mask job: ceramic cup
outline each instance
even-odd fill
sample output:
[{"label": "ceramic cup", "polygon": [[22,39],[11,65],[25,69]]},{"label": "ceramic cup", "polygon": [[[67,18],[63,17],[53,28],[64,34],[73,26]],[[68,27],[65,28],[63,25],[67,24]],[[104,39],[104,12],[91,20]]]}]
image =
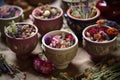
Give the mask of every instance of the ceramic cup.
[{"label": "ceramic cup", "polygon": [[[36,26],[26,23],[15,23],[18,25],[24,25],[25,24],[33,26],[35,28],[35,32],[34,35],[31,36],[26,38],[14,38],[9,35],[7,35],[9,34],[5,32],[6,37],[6,41],[9,48],[16,54],[17,58],[22,60],[23,58],[23,60],[29,58],[29,57],[31,53],[35,48],[38,42],[38,30]],[[6,27],[9,28],[9,27],[10,26]]]},{"label": "ceramic cup", "polygon": [[[61,8],[55,7],[56,8],[60,10],[60,15],[54,18],[46,19],[41,19],[35,16],[37,14],[37,10],[41,10],[40,11],[42,10],[38,7],[34,9],[32,13],[32,15],[30,15],[30,17],[33,22],[33,25],[34,23],[37,27],[39,32],[42,36],[48,32],[52,31],[53,30],[57,30],[61,29],[61,28],[63,24],[63,10]],[[53,7],[55,6],[50,6]]]},{"label": "ceramic cup", "polygon": [[49,61],[50,60],[54,65],[55,63],[55,67],[58,69],[63,69],[67,68],[69,64],[76,55],[78,48],[78,40],[76,36],[72,33],[69,34],[72,34],[75,40],[75,42],[72,46],[65,48],[55,48],[51,47],[45,43],[45,37],[49,35],[54,35],[63,33],[68,34],[69,32],[58,30],[54,30],[56,31],[52,31],[45,34],[42,39],[42,43],[44,47],[45,51],[45,54]]}]

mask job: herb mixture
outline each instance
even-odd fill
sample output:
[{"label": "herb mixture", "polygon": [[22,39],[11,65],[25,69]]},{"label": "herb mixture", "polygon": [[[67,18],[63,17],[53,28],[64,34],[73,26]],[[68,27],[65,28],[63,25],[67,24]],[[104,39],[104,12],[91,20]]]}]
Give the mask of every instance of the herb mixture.
[{"label": "herb mixture", "polygon": [[56,48],[66,48],[72,46],[75,42],[75,40],[72,34],[68,34],[62,33],[63,34],[52,35],[54,36],[49,35],[45,37],[45,43],[51,47]]},{"label": "herb mixture", "polygon": [[19,25],[21,24],[16,24],[15,25],[14,20],[8,28],[6,28],[6,33],[10,36],[14,38],[26,38],[34,35],[36,30],[35,29],[33,26],[26,24]]},{"label": "herb mixture", "polygon": [[87,68],[84,70],[85,71],[72,77],[71,75],[66,72],[60,72],[57,77],[52,76],[50,80],[120,80],[120,62],[118,61],[120,61],[119,57],[117,58],[112,58],[108,60],[104,60],[96,64],[92,67]]},{"label": "herb mixture", "polygon": [[0,18],[9,18],[14,17],[20,15],[20,10],[16,8],[13,6],[3,6],[1,7],[0,8]]},{"label": "herb mixture", "polygon": [[97,23],[97,25],[90,28],[85,32],[86,37],[90,40],[98,42],[103,42],[111,40],[118,35],[118,30],[115,28],[111,27],[107,27],[104,25],[103,24],[104,21],[102,20],[98,20]]},{"label": "herb mixture", "polygon": [[36,9],[35,12],[36,17],[40,18],[41,19],[48,19],[55,18],[60,15],[61,12],[60,11],[58,8],[52,7],[48,5],[43,5],[45,6],[41,6]]},{"label": "herb mixture", "polygon": [[93,5],[92,4],[92,0],[80,0],[79,4],[76,5],[74,4],[69,5],[71,6],[71,13],[70,14],[75,17],[78,18],[85,19],[94,17],[97,13],[96,7]]}]

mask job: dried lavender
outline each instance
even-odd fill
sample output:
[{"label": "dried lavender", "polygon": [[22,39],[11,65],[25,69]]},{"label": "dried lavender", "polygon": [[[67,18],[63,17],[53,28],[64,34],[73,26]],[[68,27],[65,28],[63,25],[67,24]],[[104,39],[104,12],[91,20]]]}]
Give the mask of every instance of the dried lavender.
[{"label": "dried lavender", "polygon": [[[26,73],[24,73],[18,69],[18,67],[14,65],[9,65],[6,61],[3,55],[1,53],[0,56],[0,74],[4,73],[9,74],[12,78],[16,78],[18,80],[26,80]],[[19,74],[19,75],[18,76],[18,74]],[[21,75],[21,76],[20,77],[20,75]]]},{"label": "dried lavender", "polygon": [[97,13],[96,8],[93,4],[91,7],[91,5],[93,1],[91,0],[80,0],[80,3],[77,5],[76,5],[72,3],[71,4],[71,15],[77,18],[87,19],[88,18],[94,17],[96,14]]}]

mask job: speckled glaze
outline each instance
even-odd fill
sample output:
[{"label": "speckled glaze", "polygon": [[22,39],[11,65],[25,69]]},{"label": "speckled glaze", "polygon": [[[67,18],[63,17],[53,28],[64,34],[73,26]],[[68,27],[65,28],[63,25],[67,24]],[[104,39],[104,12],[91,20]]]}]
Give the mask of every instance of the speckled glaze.
[{"label": "speckled glaze", "polygon": [[45,51],[45,54],[48,59],[53,63],[54,63],[56,68],[58,69],[62,69],[67,68],[72,59],[75,57],[78,49],[78,41],[77,37],[73,34],[72,35],[74,36],[75,40],[74,46],[73,44],[71,47],[61,49],[57,48],[53,48],[45,44],[45,40],[44,42],[45,36],[49,35],[53,35],[63,33],[61,32],[69,33],[69,32],[57,30],[54,31],[52,31],[48,33],[43,36],[42,41]]},{"label": "speckled glaze", "polygon": [[95,24],[98,19],[99,19],[100,15],[100,10],[99,9],[95,9],[97,10],[97,13],[94,17],[86,19],[74,18],[76,17],[71,16],[70,11],[71,13],[71,9],[70,7],[67,11],[67,15],[66,20],[67,18],[67,23],[70,28],[76,35],[81,42],[82,38],[82,32],[84,28],[90,25]]},{"label": "speckled glaze", "polygon": [[[91,56],[93,58],[101,60],[102,59],[106,57],[107,55],[111,55],[112,52],[116,49],[117,45],[117,36],[113,38],[113,39],[106,42],[97,42],[89,40],[85,35],[85,32],[90,28],[96,26],[96,23],[95,25],[91,25],[87,27],[84,29],[82,34],[83,36],[84,46],[83,44],[84,47]],[[107,27],[109,27],[108,25]]]},{"label": "speckled glaze", "polygon": [[[17,16],[9,18],[0,18],[0,31],[2,35],[2,37],[5,37],[4,31],[4,27],[7,26],[9,26],[10,22],[12,22],[13,19],[15,22],[18,22],[22,20],[23,13],[23,9],[17,6],[12,6],[18,9],[19,11],[20,9],[20,14]],[[6,6],[10,6],[12,5],[8,5]]]},{"label": "speckled glaze", "polygon": [[[36,46],[38,42],[38,31],[37,27],[34,26],[36,30],[35,34],[33,36],[25,38],[14,38],[10,37],[7,33],[5,33],[6,37],[6,41],[8,46],[12,51],[16,53],[16,54],[19,59],[23,59],[27,58],[34,49]],[[23,24],[27,24],[25,23],[16,23],[21,25]]]},{"label": "speckled glaze", "polygon": [[[40,19],[35,16],[35,12],[37,8],[34,9],[31,16],[30,17],[35,25],[39,28],[38,29],[39,32],[42,36],[48,32],[53,30],[57,30],[61,29],[61,28],[63,24],[63,10],[62,9],[57,7],[61,12],[59,16],[55,18],[49,19]],[[55,6],[50,6],[53,7]]]}]

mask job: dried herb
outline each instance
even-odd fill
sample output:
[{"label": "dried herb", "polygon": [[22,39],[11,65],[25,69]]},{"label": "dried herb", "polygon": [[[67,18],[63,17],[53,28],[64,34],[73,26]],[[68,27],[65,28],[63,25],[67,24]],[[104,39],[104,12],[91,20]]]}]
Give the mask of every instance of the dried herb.
[{"label": "dried herb", "polygon": [[12,78],[16,78],[16,80],[26,80],[26,73],[23,72],[19,70],[17,66],[13,65],[9,65],[6,61],[3,55],[1,53],[0,55],[0,72],[1,76],[4,72],[5,75],[5,73],[10,75]]},{"label": "dried herb", "polygon": [[[102,61],[98,63],[92,67],[85,69],[85,71],[83,73],[76,75],[74,77],[68,76],[70,75],[66,72],[63,73],[62,71],[59,76],[60,77],[52,77],[51,80],[120,80],[120,63],[118,58],[113,59],[115,58],[111,59],[107,61]],[[98,68],[95,68],[96,67]]]},{"label": "dried herb", "polygon": [[71,15],[77,18],[85,19],[94,17],[96,14],[97,13],[96,8],[94,4],[92,6],[92,4],[94,0],[93,1],[91,0],[80,0],[79,4],[76,5],[76,4],[71,3],[70,8],[71,6]]}]

